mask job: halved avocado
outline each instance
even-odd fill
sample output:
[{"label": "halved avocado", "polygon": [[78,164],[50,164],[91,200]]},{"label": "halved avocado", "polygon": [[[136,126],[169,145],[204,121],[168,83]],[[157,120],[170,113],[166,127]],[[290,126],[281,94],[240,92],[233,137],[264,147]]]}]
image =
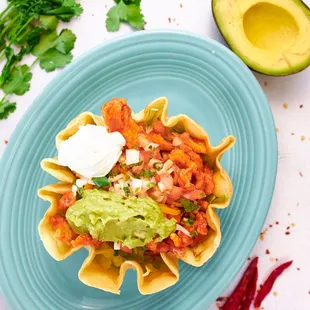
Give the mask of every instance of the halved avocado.
[{"label": "halved avocado", "polygon": [[310,65],[310,10],[301,0],[212,0],[212,5],[213,15],[220,31],[230,47],[249,67],[259,72],[270,75],[287,75],[298,72],[306,68]]}]

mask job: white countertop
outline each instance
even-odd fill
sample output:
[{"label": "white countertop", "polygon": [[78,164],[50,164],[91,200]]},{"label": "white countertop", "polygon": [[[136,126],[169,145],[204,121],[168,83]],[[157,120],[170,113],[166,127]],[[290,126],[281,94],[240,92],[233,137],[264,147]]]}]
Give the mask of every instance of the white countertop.
[{"label": "white countertop", "polygon": [[[310,200],[309,196],[310,188],[310,67],[304,71],[295,75],[287,77],[269,77],[254,73],[268,97],[273,113],[278,133],[279,162],[277,179],[274,196],[268,217],[264,226],[267,230],[264,235],[264,241],[259,238],[251,256],[259,256],[259,283],[267,277],[269,273],[278,263],[293,259],[294,263],[286,273],[278,279],[271,293],[263,303],[264,310],[310,310]],[[147,22],[146,29],[177,29],[191,31],[223,42],[212,17],[210,0],[142,0],[144,14]],[[112,37],[131,32],[129,27],[123,26],[118,33],[108,33],[105,28],[105,16],[107,11],[113,4],[113,0],[85,0],[81,2],[84,9],[83,15],[66,26],[73,30],[77,36],[75,48],[73,52],[75,57],[106,40]],[[58,72],[47,73],[35,67],[30,91],[22,97],[17,97],[17,110],[6,121],[0,121],[0,157],[6,147],[5,140],[9,140],[12,133],[25,111]],[[242,273],[242,271],[235,280],[221,296],[227,296],[235,286]],[[6,309],[0,296],[0,309]],[[0,12],[3,8],[4,0],[0,0]],[[209,310],[217,309],[215,303]],[[310,6],[310,0],[304,1]],[[270,250],[270,254],[266,254],[266,250]],[[285,234],[288,230],[291,234]]]}]

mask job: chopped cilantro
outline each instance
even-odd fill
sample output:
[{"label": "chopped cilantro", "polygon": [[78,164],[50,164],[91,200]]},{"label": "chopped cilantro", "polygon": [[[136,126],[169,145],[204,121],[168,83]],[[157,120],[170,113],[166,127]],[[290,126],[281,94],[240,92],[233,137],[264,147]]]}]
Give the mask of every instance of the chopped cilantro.
[{"label": "chopped cilantro", "polygon": [[135,193],[138,193],[141,189],[141,187],[137,187],[135,190]]},{"label": "chopped cilantro", "polygon": [[199,207],[198,205],[194,204],[191,200],[185,199],[181,199],[180,203],[181,201],[182,208],[183,206],[186,212],[191,212],[198,209]]},{"label": "chopped cilantro", "polygon": [[105,177],[96,177],[92,178],[92,180],[95,184],[96,186],[100,187],[105,186],[109,186],[111,184],[107,177],[103,176]]},{"label": "chopped cilantro", "polygon": [[123,189],[125,193],[126,196],[128,197],[130,194],[130,190],[129,186],[125,186],[124,188],[123,186]]},{"label": "chopped cilantro", "polygon": [[184,218],[183,220],[187,226],[192,226],[194,224],[195,220],[196,219],[189,217],[191,218]]},{"label": "chopped cilantro", "polygon": [[138,163],[132,164],[131,165],[121,164],[123,166],[127,168],[130,168],[135,166],[139,166],[143,164],[143,161],[139,161]]},{"label": "chopped cilantro", "polygon": [[144,169],[142,170],[140,175],[145,178],[150,178],[156,175],[156,172],[153,171],[149,169]]},{"label": "chopped cilantro", "polygon": [[146,185],[147,188],[149,189],[155,186],[156,184],[153,182],[148,182]]},{"label": "chopped cilantro", "polygon": [[198,235],[197,231],[194,231],[190,233],[191,237],[194,237]]},{"label": "chopped cilantro", "polygon": [[163,167],[163,163],[161,162],[157,162],[153,164],[154,169],[156,169],[158,171],[162,169]]}]

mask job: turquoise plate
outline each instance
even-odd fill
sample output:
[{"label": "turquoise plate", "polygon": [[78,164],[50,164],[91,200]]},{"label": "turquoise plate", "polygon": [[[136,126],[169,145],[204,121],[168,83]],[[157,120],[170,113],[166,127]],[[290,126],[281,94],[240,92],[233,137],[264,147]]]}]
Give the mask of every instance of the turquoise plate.
[{"label": "turquoise plate", "polygon": [[[206,309],[228,285],[245,261],[255,243],[263,225],[273,194],[277,165],[277,145],[273,118],[267,101],[262,90],[250,70],[228,49],[215,41],[186,33],[167,31],[142,31],[129,36],[122,37],[101,45],[80,57],[56,77],[30,107],[18,125],[1,160],[0,193],[1,200],[0,219],[1,234],[0,238],[0,282],[3,295],[12,309],[43,310],[98,309],[126,309],[135,310],[152,309],[187,310]],[[223,137],[232,134],[237,138],[236,146],[223,157],[222,162],[232,179],[235,191],[233,199],[228,209],[220,211],[223,239],[220,247],[212,259],[199,269],[180,263],[180,281],[174,286],[162,292],[148,296],[141,296],[137,289],[134,272],[128,272],[120,296],[115,295],[85,286],[78,280],[77,273],[88,252],[81,250],[63,262],[56,262],[46,252],[39,238],[37,227],[49,204],[36,197],[37,188],[56,181],[40,169],[40,159],[56,155],[55,136],[72,119],[84,110],[100,114],[100,106],[112,97],[126,97],[134,111],[142,110],[147,103],[160,96],[168,96],[170,115],[185,113],[202,125],[209,134],[213,145],[219,143]]]}]

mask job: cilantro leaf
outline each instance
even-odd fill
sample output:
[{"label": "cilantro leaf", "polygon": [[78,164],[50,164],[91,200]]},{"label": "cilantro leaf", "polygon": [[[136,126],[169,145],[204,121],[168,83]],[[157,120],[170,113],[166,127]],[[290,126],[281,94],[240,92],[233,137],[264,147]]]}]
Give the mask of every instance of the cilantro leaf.
[{"label": "cilantro leaf", "polygon": [[71,30],[65,29],[64,28],[58,36],[55,30],[49,34],[42,37],[40,41],[34,48],[32,52],[34,56],[37,56],[37,58],[40,62],[40,67],[48,72],[54,71],[57,68],[62,68],[67,64],[71,62],[73,55],[69,52],[73,49],[76,37]]},{"label": "cilantro leaf", "polygon": [[7,100],[2,99],[0,102],[0,120],[7,119],[10,113],[13,113],[16,109],[16,102],[12,103]]},{"label": "cilantro leaf", "polygon": [[194,204],[191,200],[185,199],[181,199],[180,203],[181,201],[182,208],[183,206],[186,212],[191,212],[198,209],[199,207],[198,205]]},{"label": "cilantro leaf", "polygon": [[54,48],[60,52],[64,54],[68,53],[69,52],[73,49],[76,38],[76,37],[72,32],[72,31],[68,29],[63,29],[59,35],[57,35],[56,31],[54,31],[45,36],[41,38],[40,42],[35,46],[32,52],[34,56],[36,56],[39,58],[49,50]]},{"label": "cilantro leaf", "polygon": [[107,14],[106,25],[107,30],[110,31],[115,31],[119,30],[121,21],[125,21],[127,20],[128,8],[126,4],[125,5],[123,1],[120,1],[119,4],[116,5],[109,10]]},{"label": "cilantro leaf", "polygon": [[150,169],[142,169],[141,173],[140,175],[145,178],[150,178],[154,176],[155,176],[156,172],[155,172]]},{"label": "cilantro leaf", "polygon": [[127,19],[129,23],[133,28],[137,29],[141,29],[143,28],[145,24],[144,17],[141,11],[140,7],[138,7],[134,5],[129,5],[128,8]]},{"label": "cilantro leaf", "polygon": [[41,15],[39,20],[41,25],[47,30],[55,30],[58,24],[58,20],[57,17],[53,16],[43,15]]},{"label": "cilantro leaf", "polygon": [[[140,6],[141,0],[123,0],[123,2],[127,5],[133,4],[134,5],[139,7]],[[115,0],[115,1],[117,4],[120,3],[121,0]]]},{"label": "cilantro leaf", "polygon": [[74,16],[79,16],[83,13],[83,9],[80,4],[76,3],[76,1],[74,0],[62,0],[61,6],[54,9],[50,9],[41,11],[41,14],[48,15],[53,15],[57,17],[59,19],[66,22],[70,21]]},{"label": "cilantro leaf", "polygon": [[130,190],[129,186],[124,186],[123,189],[125,193],[126,196],[128,197],[130,194]]},{"label": "cilantro leaf", "polygon": [[32,73],[28,71],[30,70],[29,66],[25,65],[18,65],[13,68],[13,69],[10,75],[10,76],[4,84],[3,83],[2,90],[7,94],[11,94],[22,95],[30,89],[30,81],[32,77]]},{"label": "cilantro leaf", "polygon": [[107,177],[103,176],[105,177],[93,177],[92,180],[95,184],[96,186],[100,187],[105,186],[109,186],[111,184]]},{"label": "cilantro leaf", "polygon": [[63,54],[56,50],[52,49],[43,54],[40,58],[40,67],[46,71],[47,72],[51,72],[58,68],[62,68],[72,61],[73,57],[71,53],[67,54]]},{"label": "cilantro leaf", "polygon": [[128,22],[133,28],[138,29],[142,29],[144,25],[144,17],[139,6],[140,6],[140,1],[134,0],[130,0],[124,1],[120,0],[115,2],[118,3],[110,9],[107,14],[106,27],[108,31],[115,31],[119,30],[121,22]]}]

